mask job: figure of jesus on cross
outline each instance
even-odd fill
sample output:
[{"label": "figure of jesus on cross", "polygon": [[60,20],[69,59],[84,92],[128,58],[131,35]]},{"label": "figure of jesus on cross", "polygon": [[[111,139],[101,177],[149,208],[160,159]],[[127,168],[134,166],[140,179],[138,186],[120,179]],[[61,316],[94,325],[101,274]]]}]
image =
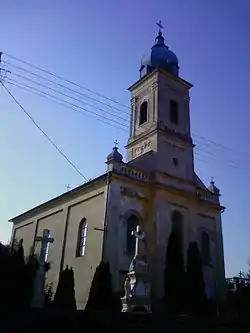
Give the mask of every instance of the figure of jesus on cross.
[{"label": "figure of jesus on cross", "polygon": [[138,224],[135,231],[132,231],[132,235],[134,236],[136,240],[135,249],[135,255],[136,257],[139,253],[139,242],[143,240],[145,236],[145,234],[141,229],[139,225]]}]

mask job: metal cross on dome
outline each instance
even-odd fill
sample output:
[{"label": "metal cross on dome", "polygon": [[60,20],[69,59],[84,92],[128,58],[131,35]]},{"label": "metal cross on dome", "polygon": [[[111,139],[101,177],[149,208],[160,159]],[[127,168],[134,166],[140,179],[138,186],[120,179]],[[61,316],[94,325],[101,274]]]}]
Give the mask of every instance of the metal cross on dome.
[{"label": "metal cross on dome", "polygon": [[164,28],[162,24],[162,23],[161,19],[160,21],[156,23],[159,28],[159,31],[162,31],[160,30]]},{"label": "metal cross on dome", "polygon": [[114,142],[116,148],[118,145],[118,141],[116,140]]}]

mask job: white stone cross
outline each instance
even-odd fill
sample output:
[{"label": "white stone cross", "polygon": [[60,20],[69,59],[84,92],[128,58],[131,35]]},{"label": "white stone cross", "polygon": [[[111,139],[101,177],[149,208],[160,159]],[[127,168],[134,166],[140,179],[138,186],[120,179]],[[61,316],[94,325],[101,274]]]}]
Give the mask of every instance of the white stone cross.
[{"label": "white stone cross", "polygon": [[37,270],[35,279],[34,284],[33,292],[32,307],[41,308],[44,306],[44,296],[45,274],[45,262],[49,243],[53,243],[54,242],[54,238],[50,237],[50,230],[46,229],[43,230],[43,234],[42,236],[38,236],[36,237],[36,241],[40,241],[41,243],[41,247],[39,261],[39,265],[38,270]]},{"label": "white stone cross", "polygon": [[46,257],[49,244],[54,242],[54,238],[50,237],[50,230],[46,229],[43,230],[43,235],[41,236],[37,236],[35,240],[41,242],[41,248],[40,253],[39,264],[45,265],[45,259]]},{"label": "white stone cross", "polygon": [[135,236],[136,240],[135,252],[135,256],[137,256],[139,253],[139,241],[142,241],[144,239],[145,235],[145,234],[141,229],[139,225],[137,225],[136,230],[137,231],[132,231],[132,235]]}]

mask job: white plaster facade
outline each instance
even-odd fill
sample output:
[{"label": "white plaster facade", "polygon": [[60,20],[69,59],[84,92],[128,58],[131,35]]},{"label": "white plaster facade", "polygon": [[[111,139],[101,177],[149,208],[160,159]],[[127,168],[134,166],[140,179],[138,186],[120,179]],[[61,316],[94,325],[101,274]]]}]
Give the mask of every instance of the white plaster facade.
[{"label": "white plaster facade", "polygon": [[[156,69],[129,88],[131,92],[131,108],[130,135],[127,146],[127,161],[125,164],[121,159],[121,155],[116,157],[116,153],[108,159],[108,171],[112,172],[111,180],[109,187],[109,195],[107,217],[107,232],[104,249],[104,257],[110,261],[115,287],[119,289],[119,272],[128,270],[130,257],[126,252],[126,235],[127,219],[130,214],[136,214],[139,218],[142,227],[146,233],[146,242],[145,249],[149,264],[153,300],[160,299],[163,295],[163,275],[168,237],[171,232],[172,225],[171,216],[174,211],[180,212],[182,216],[182,232],[184,260],[186,265],[186,254],[190,241],[197,241],[202,251],[201,236],[204,231],[209,237],[209,262],[204,263],[204,275],[207,293],[210,297],[223,298],[225,287],[224,257],[223,250],[221,218],[221,213],[225,209],[220,205],[218,191],[213,182],[208,189],[194,172],[194,161],[193,144],[190,132],[189,90],[193,85],[160,69]],[[179,119],[177,125],[170,121],[170,100],[175,100],[178,104]],[[140,125],[140,107],[146,100],[148,107],[147,121]],[[178,166],[172,162],[174,158],[178,160]]]}]

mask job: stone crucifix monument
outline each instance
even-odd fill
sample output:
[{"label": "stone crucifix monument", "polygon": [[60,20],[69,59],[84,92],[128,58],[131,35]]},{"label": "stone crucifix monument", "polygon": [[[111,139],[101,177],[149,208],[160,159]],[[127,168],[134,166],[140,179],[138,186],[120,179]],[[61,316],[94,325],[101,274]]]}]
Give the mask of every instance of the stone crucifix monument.
[{"label": "stone crucifix monument", "polygon": [[54,242],[54,238],[50,237],[50,230],[46,229],[43,230],[43,235],[41,236],[37,236],[35,240],[41,242],[41,247],[39,261],[39,266],[37,270],[33,288],[33,297],[31,306],[34,308],[42,308],[44,305],[44,301],[45,273],[45,265],[48,248],[49,243],[53,243]]},{"label": "stone crucifix monument", "polygon": [[131,262],[124,286],[125,291],[125,295],[121,298],[123,306],[122,308],[122,312],[141,313],[151,313],[150,293],[150,289],[148,275],[148,265],[145,256],[139,253],[139,246],[140,242],[145,238],[145,234],[138,225],[135,232],[134,230],[132,233],[136,238],[135,254]]}]

